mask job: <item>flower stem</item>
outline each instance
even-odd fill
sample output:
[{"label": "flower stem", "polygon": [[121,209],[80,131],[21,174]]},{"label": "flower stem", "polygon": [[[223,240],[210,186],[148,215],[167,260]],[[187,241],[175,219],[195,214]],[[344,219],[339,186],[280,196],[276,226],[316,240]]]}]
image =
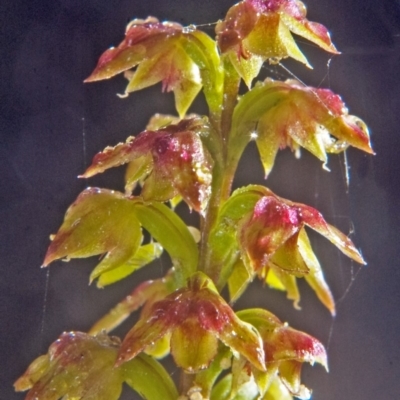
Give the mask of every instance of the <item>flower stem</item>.
[{"label": "flower stem", "polygon": [[208,244],[208,240],[210,233],[214,227],[217,220],[219,211],[222,205],[229,197],[236,168],[227,168],[227,157],[228,153],[229,137],[233,112],[237,102],[240,81],[240,77],[234,68],[228,57],[223,56],[223,62],[225,75],[224,84],[223,102],[220,116],[216,119],[210,116],[211,124],[217,132],[222,152],[222,156],[215,159],[211,189],[211,194],[208,206],[202,222],[202,235],[200,247],[200,259],[198,269],[204,272],[214,280],[215,284],[218,280],[218,271],[213,271],[213,264],[211,258],[211,250]]}]

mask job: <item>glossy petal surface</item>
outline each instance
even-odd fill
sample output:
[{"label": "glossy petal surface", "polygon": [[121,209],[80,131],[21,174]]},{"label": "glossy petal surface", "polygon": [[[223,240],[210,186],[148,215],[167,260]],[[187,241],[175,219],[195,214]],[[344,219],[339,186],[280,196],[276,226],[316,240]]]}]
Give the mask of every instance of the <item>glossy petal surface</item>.
[{"label": "glossy petal surface", "polygon": [[103,189],[89,188],[83,191],[67,211],[64,221],[51,243],[46,254],[44,262],[45,266],[57,259],[64,258],[80,258],[107,253],[96,269],[97,276],[104,272],[121,266],[134,256],[142,240],[141,228],[134,209],[134,201],[125,197],[120,193]]},{"label": "glossy petal surface", "polygon": [[203,211],[206,207],[210,192],[212,161],[200,138],[200,134],[208,129],[205,119],[197,117],[185,120],[154,131],[145,131],[135,137],[128,138],[126,143],[107,148],[102,152],[96,155],[92,164],[82,177],[89,177],[102,172],[109,168],[135,161],[138,162],[130,172],[127,184],[131,187],[136,180],[144,179],[142,197],[147,201],[167,201],[179,194],[187,202],[189,206],[197,211]]},{"label": "glossy petal surface", "polygon": [[287,360],[295,360],[301,362],[307,362],[312,363],[317,362],[327,368],[327,359],[326,352],[322,344],[316,339],[309,335],[289,327],[286,323],[282,323],[277,317],[268,311],[261,309],[250,309],[237,312],[238,316],[245,321],[252,324],[259,332],[263,340],[265,352],[266,362],[271,362]]},{"label": "glossy petal surface", "polygon": [[[207,35],[192,28],[188,29],[176,23],[166,22],[161,23],[152,16],[145,20],[134,20],[128,25],[125,38],[118,47],[107,50],[101,57],[96,68],[85,82],[90,82],[109,78],[124,71],[129,81],[125,94],[136,91],[161,82],[163,91],[174,91],[177,112],[183,117],[200,90],[204,87],[205,95],[210,108],[217,108],[222,100],[222,80],[223,73],[220,67],[219,58],[215,43]],[[137,66],[134,72],[128,71]]]},{"label": "glossy petal surface", "polygon": [[285,82],[275,81],[268,79],[263,83],[258,85],[242,97],[235,109],[233,120],[232,148],[239,152],[249,141],[251,131],[257,134],[256,142],[260,153],[266,176],[271,172],[277,152],[287,146],[294,150],[303,147],[325,163],[327,162],[327,153],[338,153],[345,150],[350,145],[371,154],[373,153],[370,143],[368,129],[362,120],[349,114],[341,98],[328,89],[320,89],[301,86],[298,82],[290,80]]},{"label": "glossy petal surface", "polygon": [[[150,263],[161,256],[163,249],[161,245],[157,243],[149,243],[139,247],[134,256],[130,259],[124,264],[113,270],[104,272],[99,276],[97,286],[102,287],[112,284],[123,279],[131,274],[137,270]],[[91,275],[92,279],[97,279],[97,272],[95,267]]]},{"label": "glossy petal surface", "polygon": [[[326,282],[320,265],[311,247],[305,228],[309,227],[323,235],[334,244],[346,255],[359,263],[365,263],[361,256],[349,238],[325,221],[322,215],[314,208],[279,197],[266,187],[252,185],[235,191],[222,208],[218,222],[210,238],[210,244],[213,248],[212,256],[216,266],[224,261],[230,268],[221,270],[227,280],[232,301],[236,300],[256,274],[272,288],[286,291],[288,298],[294,301],[294,305],[297,309],[300,298],[296,278],[304,277],[321,301],[334,316],[335,308],[333,296]],[[241,255],[241,260],[236,258],[238,250]]]},{"label": "glossy petal surface", "polygon": [[[297,0],[244,0],[230,8],[224,20],[220,21],[216,28],[218,45],[223,53],[229,53],[233,61],[235,56],[238,59],[250,60],[260,58],[264,61],[269,58],[274,63],[283,58],[291,57],[309,66],[307,60],[293,39],[291,32],[303,37],[325,50],[334,54],[338,53],[331,41],[328,31],[323,25],[308,21],[306,17],[306,9],[303,3]],[[249,86],[253,78],[257,76],[261,66],[251,69],[242,67],[240,63],[234,64],[238,72]]]},{"label": "glossy petal surface", "polygon": [[17,391],[30,389],[25,400],[57,400],[61,398],[69,399],[108,400],[118,399],[121,392],[124,378],[121,369],[113,368],[118,353],[119,345],[117,338],[110,338],[105,335],[95,337],[79,332],[63,333],[59,339],[50,346],[48,354],[34,361],[23,376],[14,384]]},{"label": "glossy petal surface", "polygon": [[[250,258],[255,269],[259,268],[266,265],[274,254],[278,252],[281,246],[286,245],[286,253],[293,253],[298,250],[295,246],[298,241],[298,236],[293,244],[290,240],[293,236],[299,232],[302,227],[306,225],[323,235],[340,249],[345,254],[360,263],[364,263],[363,259],[350,240],[342,233],[327,223],[319,212],[313,208],[300,203],[296,203],[280,198],[275,195],[262,196],[255,206],[250,219],[244,222],[240,229],[240,242],[242,247]],[[288,262],[295,262],[296,258],[303,257],[301,253],[293,254]],[[300,267],[293,269],[302,274],[308,272]],[[279,263],[282,260],[283,255],[275,260]],[[306,254],[305,247],[302,254]]]},{"label": "glossy petal surface", "polygon": [[[190,279],[187,288],[180,289],[153,305],[149,313],[145,318],[141,318],[124,339],[118,360],[118,365],[133,358],[148,345],[170,332],[172,333],[171,344],[173,354],[177,362],[189,372],[196,372],[208,366],[216,355],[216,340],[218,339],[235,351],[241,354],[259,369],[264,369],[263,355],[258,334],[249,324],[242,322],[224,300],[216,293],[210,280],[199,273]],[[193,354],[185,355],[190,342],[195,350]]]},{"label": "glossy petal surface", "polygon": [[[198,254],[197,245],[187,227],[179,217],[168,207],[162,203],[145,204],[141,198],[125,196],[118,192],[95,188],[87,188],[78,198],[68,210],[63,223],[48,249],[44,262],[45,266],[57,259],[65,257],[70,258],[78,258],[87,257],[108,252],[92,273],[91,280],[104,275],[103,280],[117,280],[132,272],[137,266],[147,262],[151,257],[151,249],[161,252],[159,246],[150,245],[150,255],[146,253],[145,248],[139,249],[142,239],[141,225],[145,228],[151,235],[170,255],[182,279],[188,276],[194,271],[197,264]],[[141,253],[145,260],[133,258]]]},{"label": "glossy petal surface", "polygon": [[[275,379],[279,379],[284,385],[290,394],[302,399],[310,399],[310,391],[302,385],[300,376],[301,372],[302,363],[307,362],[313,365],[316,361],[327,369],[327,355],[324,347],[318,340],[311,336],[300,331],[298,331],[281,322],[276,316],[266,310],[258,309],[251,309],[238,312],[239,317],[255,326],[259,332],[263,340],[268,372],[268,366],[277,367]],[[274,380],[269,376],[269,385],[273,384]],[[257,373],[262,375],[262,371]],[[265,393],[270,392],[271,388]]]}]

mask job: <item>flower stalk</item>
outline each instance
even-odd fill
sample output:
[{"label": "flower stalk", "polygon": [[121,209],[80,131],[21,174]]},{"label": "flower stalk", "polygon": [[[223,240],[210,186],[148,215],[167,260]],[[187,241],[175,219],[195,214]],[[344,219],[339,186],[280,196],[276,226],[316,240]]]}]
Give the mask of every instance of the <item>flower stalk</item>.
[{"label": "flower stalk", "polygon": [[[130,22],[120,45],[105,52],[86,82],[108,79],[122,72],[128,80],[126,95],[161,82],[162,90],[174,92],[177,115],[155,115],[142,132],[98,153],[81,177],[88,178],[126,164],[125,193],[99,188],[86,188],[67,211],[62,225],[53,237],[45,257],[44,267],[56,260],[103,256],[89,277],[101,288],[114,284],[155,260],[165,249],[172,265],[166,275],[140,284],[87,332],[66,332],[49,348],[49,352],[35,360],[15,384],[16,391],[28,391],[26,399],[118,399],[124,382],[147,400],[238,400],[309,399],[312,392],[301,383],[301,367],[304,362],[320,364],[327,369],[327,355],[323,344],[315,338],[292,328],[267,310],[257,308],[235,311],[233,304],[257,277],[273,288],[284,291],[298,309],[301,296],[296,281],[303,278],[332,315],[336,313],[334,298],[307,235],[309,228],[324,236],[348,257],[361,264],[366,263],[349,238],[327,222],[315,208],[277,196],[267,186],[251,185],[231,191],[238,163],[248,143],[255,139],[266,178],[270,174],[279,150],[288,147],[297,154],[303,147],[326,165],[330,153],[339,153],[352,146],[373,155],[368,130],[362,120],[349,114],[343,100],[330,90],[303,86],[295,81],[275,81],[270,78],[254,83],[264,62],[274,63],[289,56],[309,67],[307,59],[297,46],[291,33],[299,35],[332,54],[338,54],[325,27],[307,20],[305,5],[297,0],[242,0],[229,9],[225,18],[217,23],[215,40],[193,26],[185,27],[173,22],[160,22],[154,17]],[[174,209],[181,201],[200,216],[200,227],[188,227]],[[122,340],[107,335],[140,308],[140,317]],[[178,387],[159,360],[170,354],[181,371]],[[188,114],[192,103],[202,90],[210,115]],[[248,91],[238,96],[242,80]],[[229,296],[227,301],[221,293],[226,287]]]}]

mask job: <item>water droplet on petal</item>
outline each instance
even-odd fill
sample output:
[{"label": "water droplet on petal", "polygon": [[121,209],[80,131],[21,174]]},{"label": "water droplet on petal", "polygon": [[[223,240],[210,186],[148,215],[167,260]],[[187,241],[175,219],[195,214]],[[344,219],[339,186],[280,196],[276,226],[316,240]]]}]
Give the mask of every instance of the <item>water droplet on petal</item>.
[{"label": "water droplet on petal", "polygon": [[196,26],[192,24],[191,25],[184,27],[183,26],[182,32],[186,34],[191,33],[195,31],[196,31]]}]

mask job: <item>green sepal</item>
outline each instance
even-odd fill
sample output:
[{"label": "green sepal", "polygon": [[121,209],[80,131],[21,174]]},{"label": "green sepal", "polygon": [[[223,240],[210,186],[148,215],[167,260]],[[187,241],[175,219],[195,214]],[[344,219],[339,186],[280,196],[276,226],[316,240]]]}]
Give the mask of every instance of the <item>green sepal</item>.
[{"label": "green sepal", "polygon": [[149,301],[154,301],[156,298],[164,296],[173,291],[175,288],[172,282],[172,276],[168,274],[165,278],[154,280],[145,281],[138,286],[132,292],[116,305],[106,314],[95,323],[88,332],[91,335],[95,335],[104,331],[108,333],[113,330],[126,320],[132,313]]},{"label": "green sepal", "polygon": [[204,370],[197,373],[194,383],[196,386],[200,387],[203,398],[209,398],[214,384],[219,376],[223,371],[231,366],[231,362],[232,354],[229,348],[221,344],[220,344],[218,352],[216,356],[208,368]]},{"label": "green sepal", "polygon": [[203,83],[203,89],[206,100],[211,112],[217,112],[223,101],[223,85],[224,77],[223,70],[215,41],[206,34],[204,32],[196,30],[189,35],[183,36],[181,44],[185,51],[196,64],[200,68],[200,72]]},{"label": "green sepal", "polygon": [[182,196],[178,195],[176,195],[176,196],[172,198],[169,202],[170,205],[173,210],[181,203],[183,199]]},{"label": "green sepal", "polygon": [[176,400],[178,397],[178,392],[174,383],[169,374],[160,363],[149,356],[145,354],[139,354],[133,359],[125,363],[120,367],[123,371],[124,379],[129,386],[147,400]]},{"label": "green sepal", "polygon": [[203,329],[195,318],[190,319],[190,318],[175,328],[172,332],[170,344],[171,349],[171,353],[177,366],[189,373],[197,372],[206,369],[217,354],[218,342],[214,332]]},{"label": "green sepal", "polygon": [[311,243],[310,242],[307,234],[304,229],[301,229],[298,243],[299,247],[299,251],[306,263],[310,270],[309,274],[305,275],[305,279],[310,286],[314,291],[319,299],[328,309],[334,317],[336,312],[335,307],[335,302],[333,296],[325,279],[319,262],[311,247]]},{"label": "green sepal", "polygon": [[44,267],[56,259],[65,258],[84,258],[101,254],[106,254],[90,277],[90,281],[107,271],[117,268],[127,262],[136,252],[142,241],[142,231],[135,212],[135,199],[129,198],[118,192],[96,188],[86,188],[78,197],[66,212],[63,224],[53,239],[47,251],[44,262]]},{"label": "green sepal", "polygon": [[230,395],[231,389],[232,376],[231,375],[227,375],[214,386],[211,393],[210,400],[228,400]]},{"label": "green sepal", "polygon": [[297,361],[292,361],[290,360],[281,362],[279,368],[279,375],[281,380],[287,388],[292,394],[300,399],[306,400],[311,398],[311,391],[303,385],[301,383],[301,373],[302,363]]},{"label": "green sepal", "polygon": [[[161,81],[165,90],[174,92],[176,110],[182,119],[193,101],[202,88],[202,83],[199,74],[199,69],[193,61],[182,48],[179,44],[179,39],[176,43],[172,44],[151,58],[143,60],[133,74],[131,79],[125,91],[127,93],[133,92],[153,85]],[[178,77],[173,73],[179,70]]]},{"label": "green sepal", "polygon": [[82,332],[64,332],[56,341],[51,344],[46,355],[39,357],[29,366],[27,370],[14,384],[16,391],[24,391],[29,390],[25,399],[56,400],[61,399],[70,400],[80,399],[87,400],[117,400],[120,396],[124,379],[120,368],[113,368],[120,343],[119,339],[115,337],[109,337],[103,333],[94,337]]},{"label": "green sepal", "polygon": [[231,397],[232,380],[232,376],[233,375],[229,374],[222,379],[213,389],[211,395],[210,400],[255,400],[258,398],[259,392],[256,384],[254,380],[250,380],[241,386],[237,393],[234,397]]},{"label": "green sepal", "polygon": [[110,271],[106,271],[99,276],[97,274],[96,272],[97,268],[94,269],[92,273],[94,279],[98,276],[97,285],[100,288],[114,283],[125,278],[137,270],[150,263],[161,256],[163,249],[161,245],[157,243],[149,243],[145,245],[140,246],[135,255],[124,264]]},{"label": "green sepal", "polygon": [[258,82],[254,87],[243,96],[240,99],[234,110],[232,121],[228,151],[229,162],[234,163],[239,160],[245,147],[251,139],[250,133],[256,132],[257,124],[262,115],[277,104],[287,96],[279,85],[268,87]]},{"label": "green sepal", "polygon": [[[266,372],[260,371],[252,367],[252,373],[256,384],[260,393],[260,398],[262,398],[269,389],[277,374],[278,374],[279,362],[269,362],[268,367]],[[276,399],[280,399],[278,396]]]},{"label": "green sepal", "polygon": [[166,335],[157,340],[151,345],[147,346],[144,350],[145,353],[150,356],[157,359],[161,359],[168,355],[170,352],[170,342],[171,336],[170,334],[166,334]]},{"label": "green sepal", "polygon": [[230,302],[233,303],[241,296],[253,279],[253,274],[251,274],[244,264],[242,260],[239,258],[234,265],[231,273],[228,279],[228,286]]},{"label": "green sepal", "polygon": [[239,250],[236,237],[237,233],[237,227],[239,222],[242,218],[253,210],[254,206],[261,197],[270,192],[265,187],[255,185],[251,185],[235,191],[222,207],[216,224],[210,235],[209,241],[209,245],[211,249],[211,262],[214,266],[214,270],[219,271],[217,287],[223,287],[232,273],[235,264],[238,260]]},{"label": "green sepal", "polygon": [[270,268],[266,274],[265,281],[270,287],[277,290],[286,291],[286,295],[287,299],[292,300],[295,309],[300,309],[299,303],[300,301],[300,294],[298,289],[296,277],[286,272],[279,269],[274,269]]},{"label": "green sepal", "polygon": [[261,69],[264,62],[264,58],[259,56],[255,55],[247,59],[243,58],[238,58],[235,53],[229,53],[229,58],[233,65],[236,70],[243,79],[249,89],[251,89],[252,82],[255,77],[258,76],[259,72]]},{"label": "green sepal", "polygon": [[293,400],[292,396],[286,387],[279,378],[275,378],[277,379],[274,379],[269,388],[267,392],[262,399],[263,400]]},{"label": "green sepal", "polygon": [[146,154],[138,158],[132,160],[128,163],[125,174],[125,193],[128,195],[132,194],[132,193],[135,188],[138,181],[139,181],[150,173],[152,168],[152,158],[150,154]]}]

